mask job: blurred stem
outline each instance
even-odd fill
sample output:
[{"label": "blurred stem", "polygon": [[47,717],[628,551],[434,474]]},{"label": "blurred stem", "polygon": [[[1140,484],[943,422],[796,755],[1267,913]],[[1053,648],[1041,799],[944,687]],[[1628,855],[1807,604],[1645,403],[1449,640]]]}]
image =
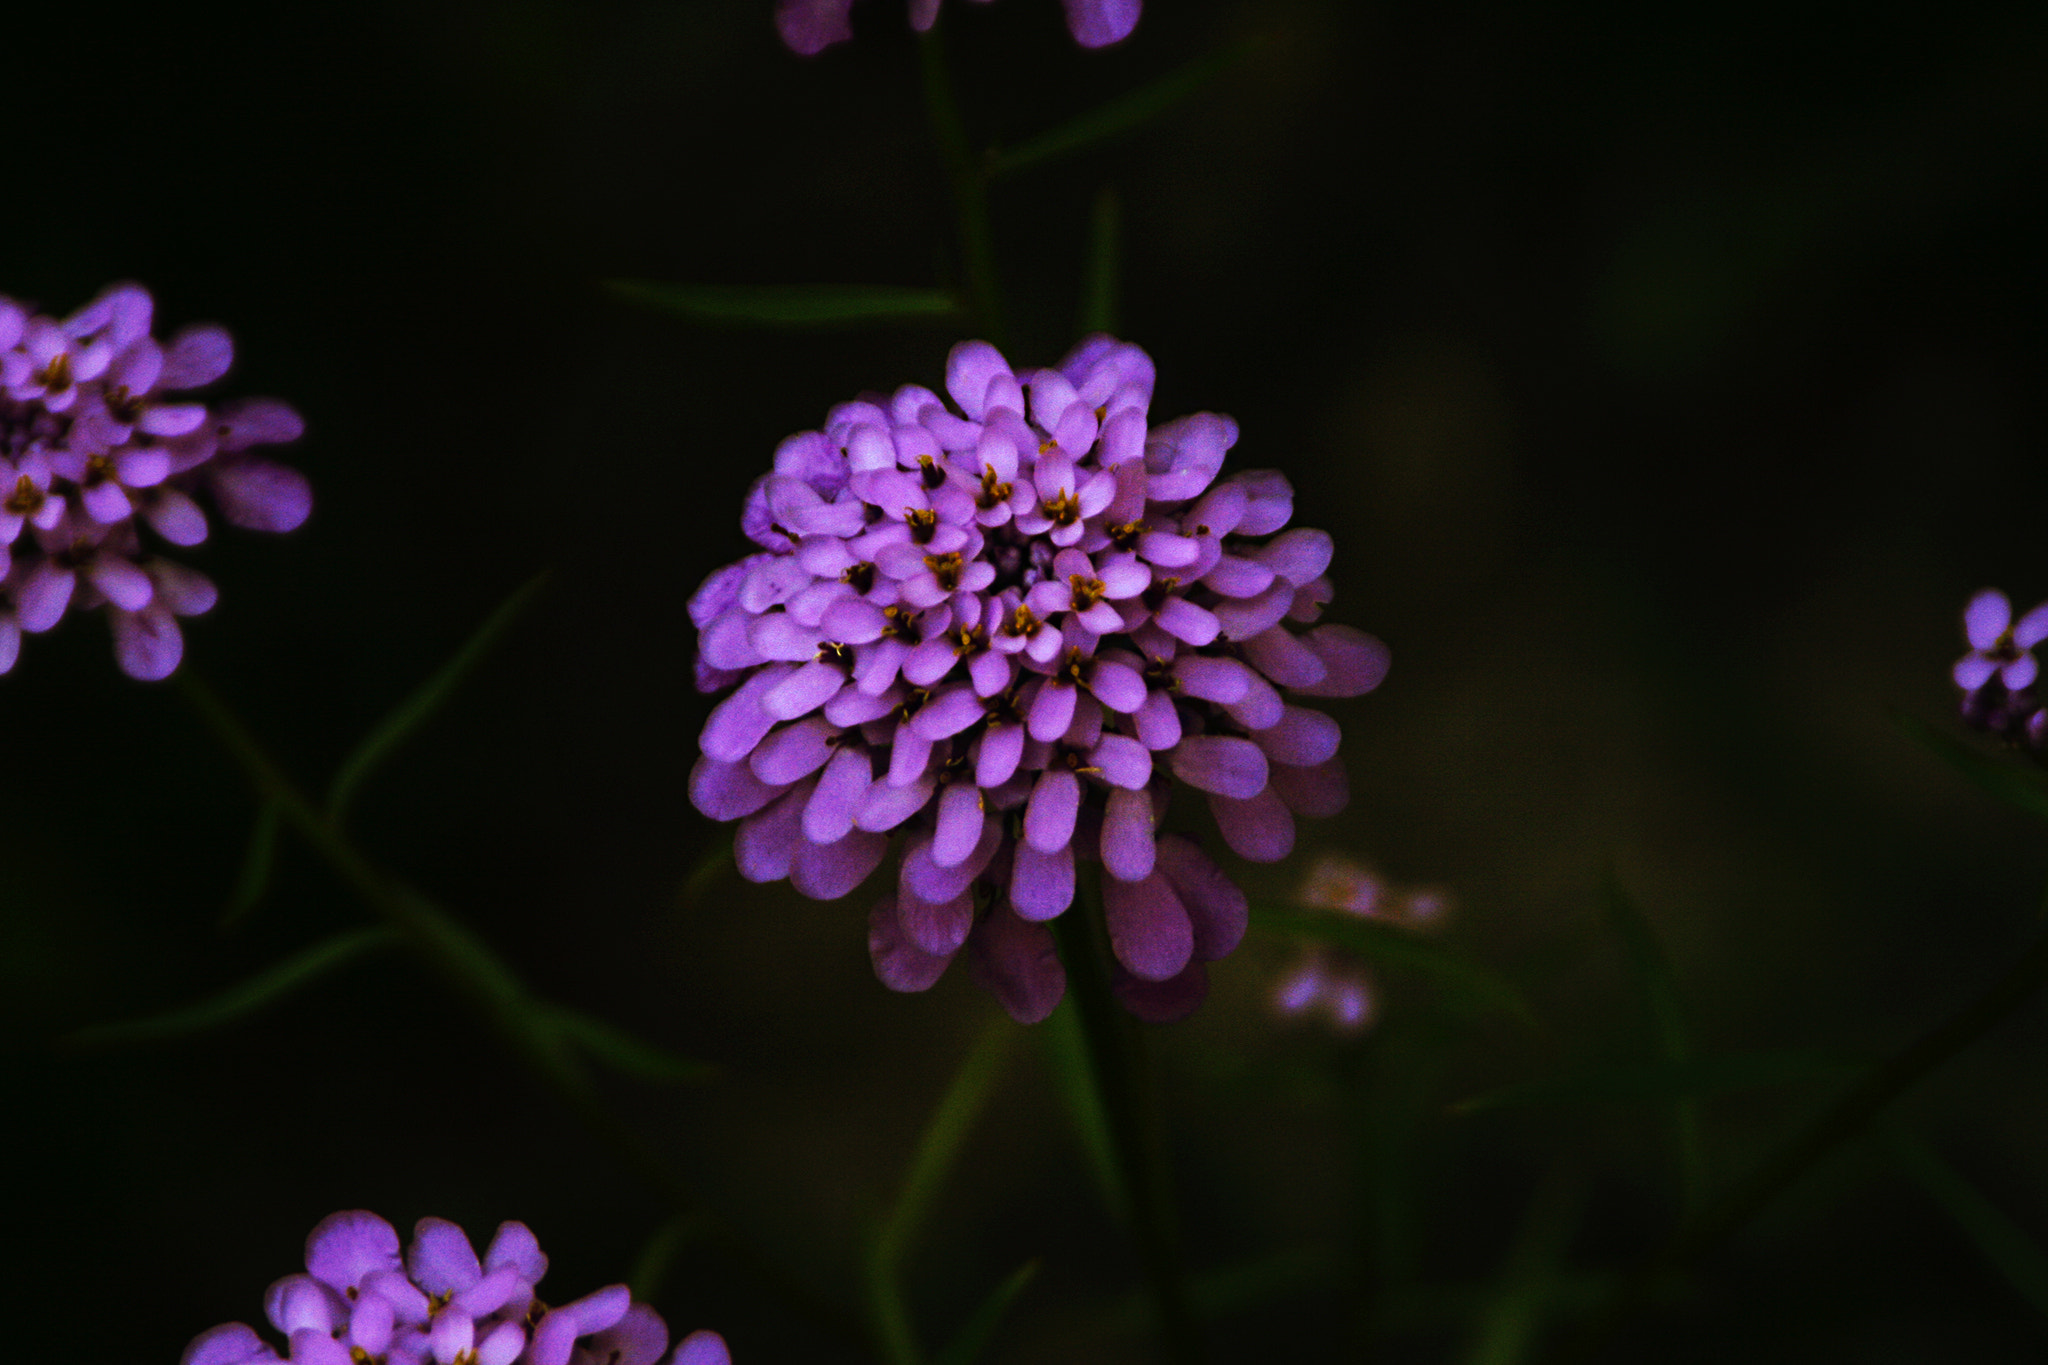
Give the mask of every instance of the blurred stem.
[{"label": "blurred stem", "polygon": [[993,235],[985,164],[974,154],[960,110],[937,25],[919,39],[921,71],[928,119],[944,162],[954,201],[963,265],[971,306],[989,342],[1007,352],[1008,344]]},{"label": "blurred stem", "polygon": [[1198,1365],[1207,1358],[1189,1307],[1178,1241],[1178,1228],[1164,1146],[1138,1026],[1112,999],[1107,965],[1110,948],[1096,880],[1078,876],[1075,903],[1052,922],[1086,1048],[1089,1073],[1107,1121],[1114,1156],[1130,1198],[1134,1235],[1153,1304],[1165,1358],[1183,1365]]},{"label": "blurred stem", "polygon": [[259,797],[274,805],[283,819],[376,916],[462,997],[590,1132],[660,1195],[679,1219],[706,1222],[715,1238],[741,1263],[819,1323],[856,1338],[861,1331],[842,1310],[820,1301],[774,1266],[731,1227],[715,1217],[657,1150],[606,1102],[509,967],[483,941],[424,896],[374,869],[329,816],[307,798],[213,688],[188,666],[175,675],[178,688],[249,778]]},{"label": "blurred stem", "polygon": [[2048,981],[2048,937],[2044,937],[1972,1002],[1881,1064],[1807,1127],[1772,1151],[1748,1176],[1678,1230],[1655,1257],[1633,1273],[1563,1361],[1592,1361],[1625,1321],[1647,1306],[1669,1276],[1687,1269],[1724,1244],[1822,1160],[1862,1132],[1910,1088],[1998,1025]]}]

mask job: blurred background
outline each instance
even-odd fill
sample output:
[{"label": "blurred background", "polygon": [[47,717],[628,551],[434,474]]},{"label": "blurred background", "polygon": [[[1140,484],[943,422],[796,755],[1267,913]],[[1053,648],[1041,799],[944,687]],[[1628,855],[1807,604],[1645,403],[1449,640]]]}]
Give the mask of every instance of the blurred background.
[{"label": "blurred background", "polygon": [[[1655,926],[1699,1047],[1882,1055],[1956,1008],[2039,933],[2040,827],[1993,804],[1901,731],[1900,715],[1952,729],[1961,604],[1982,585],[2047,597],[2048,13],[2037,6],[1522,6],[1303,0],[1154,0],[1130,43],[1079,52],[1050,0],[951,3],[941,22],[976,140],[1004,146],[1232,44],[1249,55],[1143,132],[997,185],[994,206],[1018,364],[1052,362],[1076,339],[1090,209],[1106,187],[1123,207],[1122,330],[1158,360],[1157,416],[1217,409],[1241,422],[1237,467],[1282,467],[1338,546],[1334,616],[1387,639],[1395,665],[1378,694],[1339,705],[1354,799],[1281,866],[1237,869],[1259,899],[1286,902],[1314,853],[1336,849],[1456,897],[1442,941],[1508,975],[1533,1001],[1538,1027],[1470,1011],[1421,980],[1383,972],[1374,1028],[1348,1037],[1271,1011],[1290,945],[1257,935],[1213,972],[1214,996],[1190,1022],[1150,1030],[1194,1266],[1232,1306],[1215,1340],[1264,1360],[1509,1361],[1542,1344],[1669,1229],[1681,1199],[1667,1107],[1619,1104],[1451,1112],[1466,1097],[1592,1061],[1654,1058],[1659,1041],[1601,896],[1611,876]],[[778,441],[858,392],[942,379],[947,323],[795,335],[710,330],[607,298],[600,280],[954,284],[951,213],[898,0],[863,0],[853,42],[807,62],[780,47],[766,0],[520,1],[253,7],[200,4],[32,7],[9,18],[4,68],[19,162],[0,219],[0,291],[62,315],[121,278],[156,291],[159,329],[219,320],[239,344],[226,393],[283,396],[305,413],[314,518],[285,540],[224,530],[188,556],[222,587],[186,654],[310,787],[523,581],[551,567],[548,591],[444,716],[365,789],[354,831],[373,858],[443,899],[543,992],[721,1069],[701,1087],[607,1086],[724,1212],[821,1297],[857,1308],[861,1241],[897,1190],[918,1131],[995,1007],[958,969],[922,998],[881,990],[865,956],[866,892],[822,906],[707,863],[729,840],[684,793],[706,704],[691,688],[687,593],[744,547],[735,513]],[[266,902],[229,932],[218,927],[255,814],[247,786],[176,693],[119,676],[100,620],[69,619],[0,683],[13,778],[0,788],[0,1004],[8,1146],[6,1287],[23,1359],[169,1361],[206,1326],[249,1319],[329,1211],[529,1223],[553,1258],[551,1299],[627,1277],[666,1213],[425,972],[390,954],[324,979],[256,1020],[168,1046],[75,1052],[52,1040],[219,991],[363,916],[327,871],[288,843]],[[1616,1344],[1616,1361],[2038,1361],[2048,1321],[1877,1140],[1846,1149]],[[938,1343],[1018,1264],[1041,1257],[997,1360],[1143,1361],[1134,1261],[1098,1198],[1038,1051],[1021,1046],[907,1270],[923,1331]],[[1912,1095],[1896,1119],[2018,1227],[2048,1233],[2048,1011],[2035,1004]],[[683,1245],[653,1299],[676,1329],[721,1329],[742,1365],[860,1358],[713,1249]],[[1825,1076],[1706,1101],[1706,1172],[1723,1184],[1832,1092]]]}]

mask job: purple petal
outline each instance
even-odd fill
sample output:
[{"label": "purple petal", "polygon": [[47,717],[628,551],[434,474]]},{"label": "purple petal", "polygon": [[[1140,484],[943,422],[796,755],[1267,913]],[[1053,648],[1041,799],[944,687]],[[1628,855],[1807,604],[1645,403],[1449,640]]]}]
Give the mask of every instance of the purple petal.
[{"label": "purple petal", "polygon": [[1072,902],[1074,891],[1074,868],[1071,847],[1064,845],[1050,853],[1041,852],[1025,842],[1014,847],[1010,898],[1020,916],[1027,920],[1043,921],[1061,914]]},{"label": "purple petal", "polygon": [[1001,786],[1015,773],[1022,757],[1026,735],[1024,728],[1013,723],[992,725],[982,736],[976,760],[975,782],[984,789]]},{"label": "purple petal", "polygon": [[1024,823],[1025,842],[1041,853],[1050,853],[1071,844],[1080,801],[1079,780],[1071,770],[1056,768],[1043,772],[1034,786],[1026,811]]},{"label": "purple petal", "polygon": [[61,618],[74,592],[76,576],[72,570],[62,568],[54,561],[46,559],[37,563],[27,580],[16,590],[16,616],[21,629],[29,633],[37,633],[51,629]]},{"label": "purple petal", "polygon": [[1242,701],[1252,686],[1252,679],[1245,665],[1237,659],[1225,656],[1183,655],[1174,660],[1171,671],[1185,693],[1193,697],[1223,705],[1229,705]]},{"label": "purple petal", "polygon": [[1275,576],[1274,571],[1262,563],[1226,554],[1220,557],[1216,565],[1200,580],[1203,584],[1222,596],[1241,599],[1254,597],[1270,588]]},{"label": "purple petal", "polygon": [[948,355],[945,388],[968,418],[982,420],[988,412],[987,397],[992,384],[1000,378],[1014,378],[1008,364],[999,352],[987,342],[970,341],[957,344]]},{"label": "purple petal", "polygon": [[1193,948],[1192,929],[1187,913],[1167,880],[1156,872],[1136,882],[1109,878],[1101,884],[1112,949],[1118,961],[1135,976],[1148,981],[1162,981],[1177,975],[1190,961]]},{"label": "purple petal", "polygon": [[130,612],[138,612],[149,604],[154,595],[154,586],[146,572],[130,560],[112,554],[100,553],[94,555],[84,568],[86,579],[117,607]]},{"label": "purple petal", "polygon": [[953,686],[938,692],[912,716],[907,728],[929,740],[936,741],[959,733],[981,719],[985,712],[981,701],[969,686]]},{"label": "purple petal", "polygon": [[689,795],[694,806],[709,818],[721,822],[739,819],[753,814],[782,792],[783,788],[762,782],[746,763],[725,763],[701,754],[692,770],[689,781]]},{"label": "purple petal", "polygon": [[1150,1023],[1169,1023],[1188,1017],[1206,998],[1210,990],[1203,962],[1193,961],[1176,976],[1161,982],[1150,982],[1120,973],[1112,987],[1113,993],[1126,1010],[1140,1020]]},{"label": "purple petal", "polygon": [[974,924],[973,896],[964,891],[944,902],[929,902],[902,887],[897,900],[897,918],[910,942],[922,952],[936,956],[949,956],[965,943]]},{"label": "purple petal", "polygon": [[292,1365],[352,1365],[352,1357],[345,1346],[326,1332],[313,1329],[305,1329],[293,1334],[290,1343]]},{"label": "purple petal", "polygon": [[216,604],[218,595],[216,587],[207,576],[186,566],[165,560],[154,560],[146,569],[154,585],[156,600],[175,615],[183,617],[204,614]]},{"label": "purple petal", "polygon": [[1227,714],[1247,731],[1256,731],[1266,729],[1278,723],[1284,713],[1285,704],[1279,694],[1263,676],[1253,671],[1248,671],[1247,675],[1250,685],[1245,698],[1224,708]]},{"label": "purple petal", "polygon": [[194,1338],[182,1355],[180,1365],[246,1365],[250,1362],[279,1360],[275,1350],[248,1325],[237,1322],[214,1327]]},{"label": "purple petal", "polygon": [[163,367],[157,379],[158,388],[169,391],[198,388],[217,380],[227,372],[233,357],[233,344],[227,332],[217,326],[192,326],[183,329],[171,338],[165,353]]},{"label": "purple petal", "polygon": [[1279,722],[1273,726],[1252,733],[1251,738],[1272,761],[1299,767],[1307,767],[1322,763],[1336,754],[1340,738],[1340,729],[1335,721],[1321,712],[1287,705]]},{"label": "purple petal", "polygon": [[895,898],[886,896],[871,912],[869,923],[869,952],[876,977],[890,990],[907,993],[926,991],[941,977],[952,959],[952,953],[937,954],[927,953],[912,942],[902,928]]},{"label": "purple petal", "polygon": [[246,458],[209,467],[213,495],[226,521],[246,529],[282,533],[297,529],[309,516],[312,502],[310,484],[303,474],[294,469],[257,458]]},{"label": "purple petal", "polygon": [[802,811],[810,796],[813,783],[802,783],[759,812],[746,818],[740,823],[734,842],[735,863],[742,877],[756,883],[772,882],[788,876],[800,837]]},{"label": "purple petal", "polygon": [[802,665],[763,696],[760,705],[765,712],[777,720],[795,720],[821,707],[846,686],[846,674],[839,666],[821,661],[814,661]]},{"label": "purple petal", "polygon": [[1310,696],[1343,697],[1357,696],[1374,689],[1385,679],[1390,663],[1390,652],[1385,644],[1373,636],[1349,626],[1328,624],[1315,627],[1302,637],[1303,642],[1321,657],[1327,669],[1326,677],[1319,683],[1294,689],[1299,693]]},{"label": "purple petal", "polygon": [[2009,601],[2004,593],[1996,589],[1986,589],[1973,597],[1967,605],[1963,615],[1965,634],[1972,647],[1980,651],[1989,651],[1994,647],[2011,622],[2011,610]]},{"label": "purple petal", "polygon": [[743,762],[776,722],[761,706],[761,699],[794,670],[786,666],[769,666],[752,673],[734,693],[718,705],[709,716],[700,735],[700,747],[706,755],[723,762]]},{"label": "purple petal", "polygon": [[1154,614],[1154,619],[1160,628],[1184,643],[1199,648],[1212,643],[1222,631],[1222,624],[1214,613],[1175,595],[1169,595]]},{"label": "purple petal", "polygon": [[[665,1323],[653,1309],[645,1304],[631,1304],[618,1322],[593,1336],[585,1345],[592,1359],[605,1365],[654,1365],[668,1348],[669,1336]],[[453,1358],[436,1352],[440,1359]]]},{"label": "purple petal", "polygon": [[1318,652],[1282,626],[1277,625],[1242,643],[1245,659],[1273,682],[1298,690],[1312,688],[1324,682],[1327,676],[1327,668]]},{"label": "purple petal", "polygon": [[1276,792],[1270,789],[1261,791],[1244,800],[1222,795],[1211,795],[1208,803],[1226,842],[1240,856],[1255,862],[1276,862],[1292,852],[1295,836],[1294,822],[1288,808]]},{"label": "purple petal", "polygon": [[832,843],[819,844],[806,839],[797,840],[789,878],[792,887],[808,898],[824,901],[836,900],[852,892],[874,872],[887,853],[890,841],[886,834],[855,831]]},{"label": "purple petal", "polygon": [[1105,870],[1115,879],[1126,882],[1138,881],[1152,874],[1156,859],[1151,798],[1146,791],[1118,788],[1109,793],[1102,825],[1100,852]]},{"label": "purple petal", "polygon": [[836,748],[827,763],[803,816],[803,833],[811,843],[826,845],[836,843],[851,831],[873,779],[871,755],[863,745],[845,744]]},{"label": "purple petal", "polygon": [[2048,602],[2044,602],[2032,609],[2012,627],[2013,642],[2022,649],[2030,649],[2048,639]]},{"label": "purple petal", "polygon": [[446,1220],[428,1217],[418,1221],[406,1259],[407,1273],[416,1285],[432,1296],[448,1296],[466,1288],[482,1277],[482,1267],[470,1241],[460,1227]]},{"label": "purple petal", "polygon": [[931,853],[934,863],[941,867],[956,867],[972,855],[982,836],[984,817],[983,797],[980,788],[968,783],[952,783],[941,790]]},{"label": "purple petal", "polygon": [[671,1365],[732,1365],[727,1346],[722,1337],[713,1331],[701,1330],[691,1334],[680,1343],[671,1361]]},{"label": "purple petal", "polygon": [[1086,48],[1100,48],[1123,40],[1134,30],[1140,15],[1142,0],[1063,0],[1069,29],[1076,41]]},{"label": "purple petal", "polygon": [[1191,919],[1195,958],[1207,961],[1218,960],[1232,952],[1244,936],[1248,921],[1248,902],[1242,890],[1187,838],[1171,834],[1158,840],[1158,870],[1169,880]]},{"label": "purple petal", "polygon": [[1155,753],[1170,749],[1179,743],[1183,732],[1178,712],[1165,692],[1151,691],[1145,703],[1134,716],[1134,726],[1141,743]]},{"label": "purple petal", "polygon": [[886,781],[871,783],[855,820],[856,828],[879,832],[891,830],[914,815],[929,802],[936,783],[927,776],[907,784],[897,784]]},{"label": "purple petal", "polygon": [[1333,544],[1328,532],[1306,528],[1294,528],[1283,533],[1253,552],[1253,557],[1296,587],[1309,583],[1327,571],[1333,555]]},{"label": "purple petal", "polygon": [[2001,674],[2001,681],[2009,692],[2018,692],[2030,685],[2038,674],[2038,664],[2033,655],[2023,652],[2020,657],[2004,667]]},{"label": "purple petal", "polygon": [[359,1210],[334,1213],[321,1221],[309,1235],[306,1252],[306,1268],[314,1277],[342,1294],[358,1288],[367,1276],[378,1271],[398,1271],[401,1267],[397,1230],[376,1214]]},{"label": "purple petal", "polygon": [[532,1232],[522,1222],[506,1221],[499,1226],[484,1258],[484,1266],[487,1272],[506,1267],[514,1269],[525,1283],[532,1286],[544,1277],[549,1263]]},{"label": "purple petal", "polygon": [[1090,763],[1099,769],[1104,781],[1117,788],[1141,789],[1149,782],[1153,769],[1151,751],[1138,741],[1127,736],[1112,733],[1101,735],[1090,753]]},{"label": "purple petal", "polygon": [[1275,764],[1270,773],[1271,790],[1280,796],[1290,810],[1302,816],[1325,818],[1339,813],[1348,802],[1348,781],[1340,758],[1333,757],[1321,764],[1304,768]]},{"label": "purple petal", "polygon": [[1268,767],[1265,755],[1249,740],[1231,736],[1196,735],[1187,737],[1168,755],[1171,768],[1176,777],[1201,791],[1239,799],[1253,797],[1266,786]]},{"label": "purple petal", "polygon": [[208,528],[203,512],[193,500],[175,489],[162,489],[149,499],[143,509],[146,520],[167,541],[178,546],[189,546],[204,542]]},{"label": "purple petal", "polygon": [[798,781],[823,767],[832,755],[839,730],[821,717],[812,717],[783,726],[771,733],[754,749],[748,761],[754,773],[767,784],[782,786]]},{"label": "purple petal", "polygon": [[1097,660],[1089,677],[1090,689],[1102,704],[1114,711],[1126,714],[1134,712],[1144,703],[1147,691],[1142,675],[1134,669],[1111,660]]},{"label": "purple petal", "polygon": [[1039,691],[1030,708],[1027,723],[1032,738],[1049,743],[1057,740],[1066,733],[1073,720],[1077,691],[1073,686],[1047,683]]},{"label": "purple petal", "polygon": [[831,44],[848,40],[853,36],[848,17],[853,0],[777,0],[774,18],[779,34],[786,45],[799,55],[814,56]]},{"label": "purple petal", "polygon": [[1965,656],[1955,664],[1952,676],[1957,685],[1967,692],[1973,692],[1984,685],[2000,667],[1995,660],[1981,653],[1972,653]]},{"label": "purple petal", "polygon": [[974,933],[971,965],[976,979],[1018,1023],[1038,1023],[1050,1015],[1064,994],[1066,979],[1052,937],[1043,924],[1023,921],[1009,907],[999,904]]},{"label": "purple petal", "polygon": [[309,1329],[325,1333],[348,1321],[350,1311],[346,1302],[333,1289],[310,1275],[291,1275],[270,1285],[265,1296],[265,1313],[272,1326],[287,1335]]},{"label": "purple petal", "polygon": [[1212,610],[1224,638],[1236,641],[1247,640],[1271,628],[1280,622],[1292,605],[1294,588],[1283,580],[1276,580],[1267,590],[1252,598],[1219,602]]}]

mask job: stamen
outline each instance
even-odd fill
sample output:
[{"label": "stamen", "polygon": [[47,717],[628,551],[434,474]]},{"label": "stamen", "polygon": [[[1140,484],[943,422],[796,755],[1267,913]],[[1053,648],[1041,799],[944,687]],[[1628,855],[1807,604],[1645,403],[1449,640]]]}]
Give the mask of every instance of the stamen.
[{"label": "stamen", "polygon": [[852,647],[839,642],[823,642],[820,647],[816,656],[817,661],[831,664],[850,674],[854,664],[854,657]]},{"label": "stamen", "polygon": [[1043,509],[1055,525],[1064,526],[1072,524],[1080,519],[1080,503],[1076,493],[1063,489],[1051,499],[1043,503]]},{"label": "stamen", "polygon": [[1069,580],[1074,611],[1087,611],[1100,602],[1106,592],[1106,586],[1101,580],[1077,573],[1069,575]]},{"label": "stamen", "polygon": [[904,701],[896,708],[895,717],[901,722],[907,722],[922,708],[932,695],[928,689],[912,687]]},{"label": "stamen", "polygon": [[6,511],[26,517],[32,515],[45,504],[45,495],[28,475],[22,474],[18,478],[14,489],[5,503]]},{"label": "stamen", "polygon": [[1026,604],[1020,603],[1013,611],[1002,628],[1005,635],[1014,638],[1019,637],[1028,638],[1034,636],[1043,624],[1030,607]]},{"label": "stamen", "polygon": [[949,632],[949,636],[955,643],[955,657],[964,657],[972,653],[980,653],[987,648],[986,630],[979,626],[962,625]]},{"label": "stamen", "polygon": [[990,510],[1009,499],[1014,488],[1010,482],[1000,481],[991,463],[985,465],[981,481],[981,490],[976,499],[977,505],[982,511]]},{"label": "stamen", "polygon": [[86,462],[86,472],[83,487],[92,488],[106,482],[112,477],[112,468],[110,460],[104,455],[93,455]]},{"label": "stamen", "polygon": [[915,613],[898,606],[884,607],[885,622],[884,635],[912,644],[920,643],[922,637],[921,626]]},{"label": "stamen", "polygon": [[852,565],[841,574],[841,581],[849,584],[855,588],[856,592],[865,595],[873,588],[876,566],[871,562],[864,561]]},{"label": "stamen", "polygon": [[942,589],[950,593],[958,589],[964,567],[962,556],[957,552],[950,552],[942,555],[926,555],[923,561]]},{"label": "stamen", "polygon": [[1108,528],[1108,533],[1115,548],[1125,551],[1133,550],[1140,536],[1147,528],[1141,518]]},{"label": "stamen", "polygon": [[906,508],[904,513],[906,522],[911,530],[912,539],[919,544],[928,544],[935,534],[937,526],[937,515],[934,510]]},{"label": "stamen", "polygon": [[1141,599],[1146,607],[1155,612],[1160,610],[1172,589],[1178,586],[1180,580],[1176,577],[1168,577],[1156,581],[1141,594]]},{"label": "stamen", "polygon": [[71,386],[71,359],[68,352],[58,352],[45,367],[34,375],[35,380],[51,391],[61,391]]}]

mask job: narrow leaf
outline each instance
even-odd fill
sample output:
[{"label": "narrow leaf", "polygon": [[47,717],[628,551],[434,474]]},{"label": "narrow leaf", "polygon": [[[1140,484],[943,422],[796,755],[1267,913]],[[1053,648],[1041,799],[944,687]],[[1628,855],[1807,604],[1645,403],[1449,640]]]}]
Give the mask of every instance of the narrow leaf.
[{"label": "narrow leaf", "polygon": [[762,286],[668,283],[617,278],[603,282],[604,290],[625,302],[711,324],[779,328],[815,328],[886,322],[957,320],[964,313],[963,305],[952,293],[940,289],[881,285],[766,285]]},{"label": "narrow leaf", "polygon": [[1081,1144],[1083,1154],[1105,1203],[1122,1223],[1129,1224],[1132,1210],[1131,1193],[1122,1177],[1107,1116],[1092,1078],[1092,1066],[1071,992],[1035,1031],[1043,1046],[1046,1062]]},{"label": "narrow leaf", "polygon": [[1453,1104],[1447,1112],[1459,1116],[1511,1108],[1608,1103],[1650,1103],[1835,1077],[1860,1069],[1860,1063],[1839,1055],[1805,1050],[1787,1050],[1697,1056],[1681,1061],[1626,1062],[1591,1065],[1503,1087]]},{"label": "narrow leaf", "polygon": [[990,152],[987,176],[992,180],[1079,152],[1135,129],[1172,109],[1249,56],[1254,46],[1246,42],[1203,58],[1011,148]]},{"label": "narrow leaf", "polygon": [[1113,187],[1106,186],[1097,194],[1091,218],[1087,275],[1079,331],[1083,335],[1098,332],[1115,333],[1118,329],[1118,299],[1121,249],[1121,218],[1120,201]]},{"label": "narrow leaf", "polygon": [[397,941],[394,931],[380,927],[351,931],[323,941],[218,994],[177,1010],[145,1018],[89,1026],[62,1039],[62,1046],[74,1049],[94,1049],[174,1040],[219,1028],[249,1017],[323,975]]},{"label": "narrow leaf", "polygon": [[1517,1365],[1526,1358],[1550,1306],[1551,1286],[1578,1220],[1583,1197],[1583,1183],[1555,1170],[1537,1191],[1526,1212],[1497,1287],[1481,1314],[1467,1359],[1468,1365]]},{"label": "narrow leaf", "polygon": [[714,1077],[716,1069],[709,1064],[686,1058],[648,1042],[609,1022],[556,1003],[543,1006],[548,1022],[582,1051],[621,1074],[657,1084],[698,1083]]},{"label": "narrow leaf", "polygon": [[2048,1258],[2038,1241],[1998,1208],[1926,1144],[1896,1128],[1890,1135],[1896,1158],[1929,1197],[1953,1219],[1988,1264],[2039,1311],[2048,1316]]},{"label": "narrow leaf", "polygon": [[[1641,991],[1658,1038],[1659,1051],[1666,1062],[1682,1065],[1695,1055],[1673,970],[1648,919],[1611,874],[1605,884],[1606,909]],[[1709,1184],[1704,1139],[1696,1098],[1687,1095],[1673,1101],[1672,1122],[1678,1160],[1683,1208],[1690,1217],[1706,1199]]]},{"label": "narrow leaf", "polygon": [[658,1298],[678,1252],[685,1244],[708,1230],[710,1221],[706,1215],[698,1213],[679,1215],[664,1222],[651,1234],[641,1250],[629,1279],[633,1298],[644,1303]]},{"label": "narrow leaf", "polygon": [[278,835],[282,818],[282,807],[277,801],[266,798],[260,801],[248,844],[233,892],[222,914],[219,926],[226,928],[238,923],[256,908],[267,891],[274,869]]},{"label": "narrow leaf", "polygon": [[1447,948],[1390,925],[1359,918],[1256,903],[1252,907],[1252,924],[1270,932],[1341,948],[1384,968],[1411,971],[1429,978],[1480,1007],[1514,1015],[1532,1025],[1536,1018],[1520,991],[1499,974]]},{"label": "narrow leaf", "polygon": [[500,604],[448,662],[392,710],[343,762],[329,790],[326,809],[337,825],[344,821],[350,803],[365,780],[450,699],[454,692],[535,598],[550,576],[545,570],[531,578]]},{"label": "narrow leaf", "polygon": [[933,1365],[975,1365],[986,1352],[1005,1314],[1039,1270],[1040,1262],[1033,1260],[1021,1266],[993,1290],[974,1311],[961,1329],[933,1361]]},{"label": "narrow leaf", "polygon": [[1988,755],[1915,717],[1901,715],[1895,718],[1902,729],[1959,770],[1962,774],[1996,799],[2039,818],[2048,819],[2048,774]]},{"label": "narrow leaf", "polygon": [[1016,1029],[1004,1018],[988,1029],[966,1057],[921,1135],[899,1196],[876,1230],[868,1255],[868,1280],[873,1318],[890,1360],[897,1365],[914,1365],[922,1358],[899,1282],[902,1263],[956,1162],[975,1121],[985,1109]]}]

